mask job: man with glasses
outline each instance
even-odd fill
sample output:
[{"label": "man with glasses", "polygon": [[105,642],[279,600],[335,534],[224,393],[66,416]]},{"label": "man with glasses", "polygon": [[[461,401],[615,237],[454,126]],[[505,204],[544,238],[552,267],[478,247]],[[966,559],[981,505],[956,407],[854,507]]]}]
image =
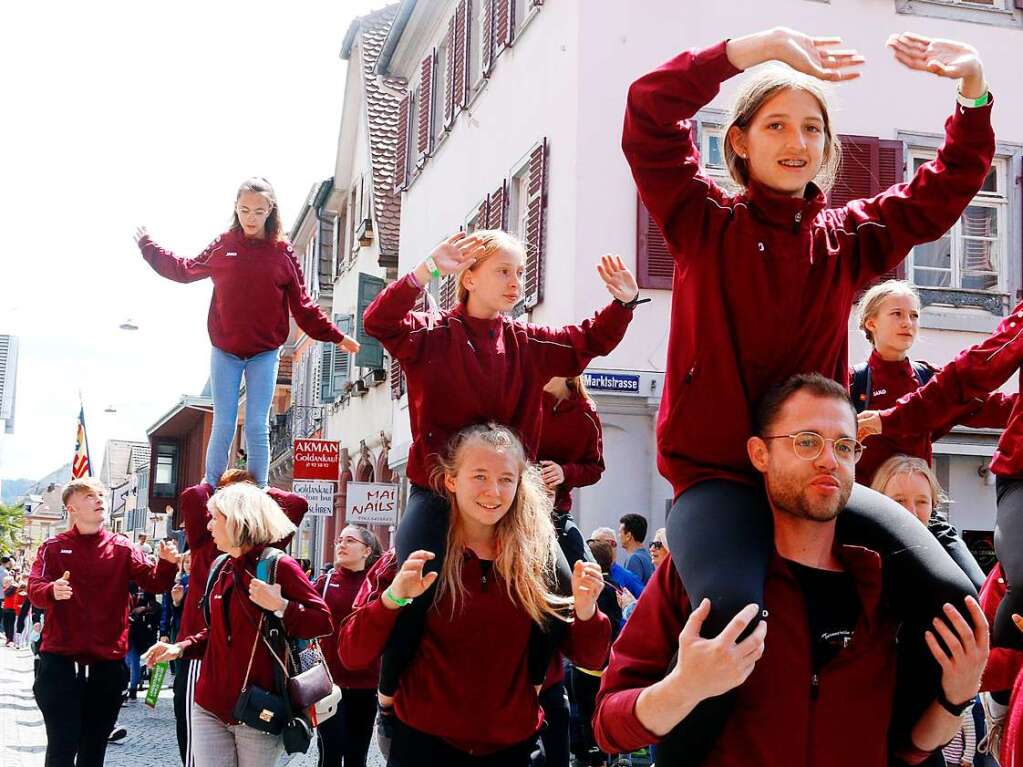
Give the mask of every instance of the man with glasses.
[{"label": "man with glasses", "polygon": [[[773,522],[774,547],[764,586],[764,610],[749,604],[717,636],[701,637],[701,629],[712,608],[709,600],[691,606],[675,566],[659,567],[614,647],[602,684],[594,724],[599,745],[609,752],[627,752],[662,739],[683,722],[699,721],[706,701],[728,699],[732,708],[726,725],[701,765],[825,764],[839,766],[887,765],[894,691],[897,620],[881,597],[881,558],[874,550],[836,542],[836,523],[852,492],[855,463],[863,449],[856,439],[856,415],[842,386],[817,374],[795,376],[766,396],[758,415],[758,434],[747,441],[751,463],[763,476]],[[988,652],[987,625],[974,599],[967,599],[968,619],[946,604],[945,622],[936,619],[925,636],[928,648],[941,668],[940,688],[920,718],[895,746],[899,757],[916,764],[955,735],[963,705],[975,696]],[[668,759],[666,763],[696,763],[691,754],[689,760]]]}]

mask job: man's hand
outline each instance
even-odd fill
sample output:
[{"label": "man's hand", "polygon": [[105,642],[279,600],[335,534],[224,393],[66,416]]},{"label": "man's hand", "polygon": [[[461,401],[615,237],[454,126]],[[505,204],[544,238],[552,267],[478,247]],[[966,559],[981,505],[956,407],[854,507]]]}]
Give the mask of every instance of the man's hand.
[{"label": "man's hand", "polygon": [[73,595],[73,590],[69,582],[70,576],[70,571],[65,571],[61,577],[52,583],[53,596],[55,600],[60,601],[70,600]]},{"label": "man's hand", "polygon": [[[966,597],[966,604],[974,629],[951,604],[944,604],[945,621],[940,615],[933,620],[934,631],[925,631],[925,640],[932,654],[942,670],[941,683],[945,697],[950,703],[958,705],[974,698],[979,691],[981,678],[989,653],[989,633],[987,621],[977,601],[971,597]],[[938,643],[935,633],[939,635],[947,648],[947,653]],[[951,630],[946,623],[952,624]]]},{"label": "man's hand", "polygon": [[758,613],[758,605],[750,604],[735,616],[716,638],[704,639],[700,635],[703,624],[710,612],[711,602],[705,598],[698,608],[692,612],[679,636],[679,648],[678,663],[669,676],[673,676],[678,684],[683,684],[701,700],[720,695],[740,685],[748,678],[764,651],[767,623],[763,620],[750,635],[740,642],[735,642]]}]

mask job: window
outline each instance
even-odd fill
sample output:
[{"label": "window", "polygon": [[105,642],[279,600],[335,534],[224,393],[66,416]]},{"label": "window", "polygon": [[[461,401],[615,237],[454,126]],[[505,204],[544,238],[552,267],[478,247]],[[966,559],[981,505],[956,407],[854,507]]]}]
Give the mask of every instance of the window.
[{"label": "window", "polygon": [[508,223],[507,230],[521,240],[525,239],[528,219],[529,167],[528,161],[513,173],[510,182],[510,195],[508,213]]},{"label": "window", "polygon": [[725,158],[725,129],[723,125],[709,122],[701,122],[699,128],[699,136],[701,165],[706,175],[710,178],[729,194],[735,194],[739,192],[739,188],[730,176]]},{"label": "window", "polygon": [[1023,0],[895,0],[896,13],[952,20],[1004,26],[1019,27],[1023,26]]},{"label": "window", "polygon": [[161,497],[176,497],[179,453],[177,443],[164,442],[156,444],[156,453],[154,471],[154,495]]},{"label": "window", "polygon": [[[1010,255],[1008,233],[1009,204],[1007,182],[1007,162],[1000,158],[995,160],[982,188],[965,210],[951,230],[938,240],[912,249],[910,260],[912,281],[918,286],[926,288],[950,288],[981,291],[1004,292],[1008,290],[1009,277],[1007,267]],[[935,152],[914,149],[911,153],[912,171],[916,171],[920,166],[934,158]]]}]

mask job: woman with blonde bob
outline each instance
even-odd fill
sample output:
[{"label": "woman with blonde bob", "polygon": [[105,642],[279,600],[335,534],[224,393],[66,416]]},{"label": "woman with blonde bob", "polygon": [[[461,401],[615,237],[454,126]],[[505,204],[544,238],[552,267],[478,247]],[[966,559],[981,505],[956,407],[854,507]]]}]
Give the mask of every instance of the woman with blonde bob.
[{"label": "woman with blonde bob", "polygon": [[212,516],[208,527],[218,548],[228,555],[209,591],[209,626],[173,644],[157,642],[144,656],[149,666],[185,655],[202,660],[191,715],[191,748],[196,767],[243,767],[274,764],[283,752],[282,739],[239,724],[232,713],[244,686],[256,685],[268,691],[275,690],[275,662],[267,643],[259,639],[263,624],[272,615],[281,621],[289,638],[310,639],[332,633],[331,613],[295,560],[283,554],[276,560],[274,584],[255,578],[257,563],[266,547],[294,533],[296,528],[267,492],[245,481],[222,488],[209,499],[208,506]]},{"label": "woman with blonde bob", "polygon": [[[621,341],[640,301],[637,282],[620,257],[604,255],[597,265],[597,273],[613,300],[581,324],[554,328],[514,320],[512,314],[526,296],[526,249],[520,240],[501,230],[483,230],[470,234],[459,232],[442,241],[415,269],[386,287],[364,312],[364,327],[401,365],[406,378],[412,440],[406,472],[412,487],[396,536],[397,561],[403,562],[417,549],[435,553],[427,571],[438,571],[444,566],[449,510],[447,499],[431,486],[431,478],[452,436],[469,425],[490,422],[502,423],[519,435],[526,457],[536,459],[541,436],[543,389],[552,377],[578,377],[594,358],[609,354]],[[380,692],[390,696],[422,633],[423,612],[416,606],[404,612],[383,659]],[[454,280],[458,298],[453,309],[419,312],[416,307],[425,288],[434,280]],[[540,649],[531,672],[537,685],[544,680],[549,654]],[[562,558],[562,586],[568,588],[569,566]]]},{"label": "woman with blonde bob", "polygon": [[[573,570],[570,599],[556,595],[555,565],[558,545],[551,517],[551,504],[538,469],[528,462],[523,446],[510,429],[492,423],[465,428],[454,436],[436,468],[434,488],[446,495],[450,508],[446,559],[440,573],[423,571],[435,553],[419,550],[408,557],[390,583],[381,583],[373,599],[350,615],[340,630],[339,655],[343,664],[353,669],[368,666],[382,649],[402,610],[413,600],[424,599],[427,605],[426,630],[416,653],[402,677],[394,699],[395,721],[388,764],[392,767],[435,765],[522,767],[529,764],[533,741],[544,720],[536,689],[528,676],[531,626],[547,619],[569,622],[561,649],[574,661],[588,668],[602,668],[609,652],[611,625],[596,606],[604,585],[598,564],[579,561]],[[426,595],[436,580],[439,587]]]}]

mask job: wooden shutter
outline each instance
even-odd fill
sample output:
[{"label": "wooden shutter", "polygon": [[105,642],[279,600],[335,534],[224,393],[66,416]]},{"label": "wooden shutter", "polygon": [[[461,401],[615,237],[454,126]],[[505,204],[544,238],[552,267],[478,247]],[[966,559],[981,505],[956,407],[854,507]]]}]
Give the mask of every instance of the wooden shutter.
[{"label": "wooden shutter", "polygon": [[428,56],[423,59],[420,69],[420,78],[418,112],[417,139],[417,147],[419,154],[426,156],[432,151],[433,88],[434,64],[436,51],[432,50]]},{"label": "wooden shutter", "polygon": [[[336,400],[350,377],[351,359],[350,353],[343,350],[337,345],[333,345],[334,351],[332,370],[332,387],[334,399]],[[353,317],[349,315],[334,315],[335,323],[345,335],[352,336]]]},{"label": "wooden shutter", "polygon": [[391,400],[399,400],[405,391],[405,381],[404,374],[399,361],[395,358],[391,358],[389,368]]},{"label": "wooden shutter", "polygon": [[532,309],[543,300],[543,286],[545,247],[545,225],[547,201],[547,181],[548,143],[545,137],[531,152],[529,163],[526,205],[527,209],[525,241],[527,255],[524,280],[524,304],[527,309]]},{"label": "wooden shutter", "polygon": [[393,191],[397,194],[407,186],[408,176],[409,124],[411,92],[406,91],[402,96],[399,102],[394,180]]},{"label": "wooden shutter", "polygon": [[381,292],[385,285],[384,279],[360,272],[358,282],[358,290],[357,311],[358,325],[356,337],[361,347],[356,355],[355,364],[358,366],[383,369],[383,349],[379,341],[365,332],[363,317],[366,309],[376,296]]},{"label": "wooden shutter", "polygon": [[482,73],[488,76],[492,67],[495,49],[495,4],[496,0],[481,0],[481,43],[480,56]]},{"label": "wooden shutter", "polygon": [[321,403],[325,404],[334,402],[336,397],[337,392],[333,389],[333,380],[332,373],[334,365],[335,350],[339,350],[336,344],[329,342],[320,342],[321,352],[321,358],[319,382],[320,394],[319,398]]},{"label": "wooden shutter", "polygon": [[640,288],[653,289],[671,289],[673,285],[674,261],[662,232],[637,194],[637,281]]},{"label": "wooden shutter", "polygon": [[[841,135],[843,157],[835,182],[830,194],[829,204],[833,207],[842,207],[852,200],[873,197],[897,183],[903,182],[903,146],[901,141],[880,139],[868,136]],[[890,279],[902,279],[906,276],[904,263],[900,263],[896,268],[881,276],[878,281]]]},{"label": "wooden shutter", "polygon": [[469,82],[469,55],[471,40],[471,0],[461,0],[456,10],[455,21],[455,37],[453,43],[454,52],[453,69],[453,106],[456,113],[468,104]]},{"label": "wooden shutter", "polygon": [[472,230],[477,230],[487,228],[489,197],[485,196],[480,205],[474,217]]},{"label": "wooden shutter", "polygon": [[454,91],[456,68],[455,64],[456,21],[457,13],[450,18],[448,26],[447,44],[445,50],[444,93],[444,103],[443,122],[446,129],[450,126],[454,117],[455,95]]},{"label": "wooden shutter", "polygon": [[452,274],[444,277],[440,282],[439,299],[439,307],[441,311],[447,311],[451,309],[455,306],[457,299],[457,295],[458,275]]},{"label": "wooden shutter", "polygon": [[494,0],[495,7],[494,11],[493,30],[495,53],[512,43],[514,35],[514,0]]},{"label": "wooden shutter", "polygon": [[507,203],[508,199],[507,190],[508,183],[505,179],[500,186],[488,197],[488,209],[486,219],[488,229],[505,229],[507,224]]}]

